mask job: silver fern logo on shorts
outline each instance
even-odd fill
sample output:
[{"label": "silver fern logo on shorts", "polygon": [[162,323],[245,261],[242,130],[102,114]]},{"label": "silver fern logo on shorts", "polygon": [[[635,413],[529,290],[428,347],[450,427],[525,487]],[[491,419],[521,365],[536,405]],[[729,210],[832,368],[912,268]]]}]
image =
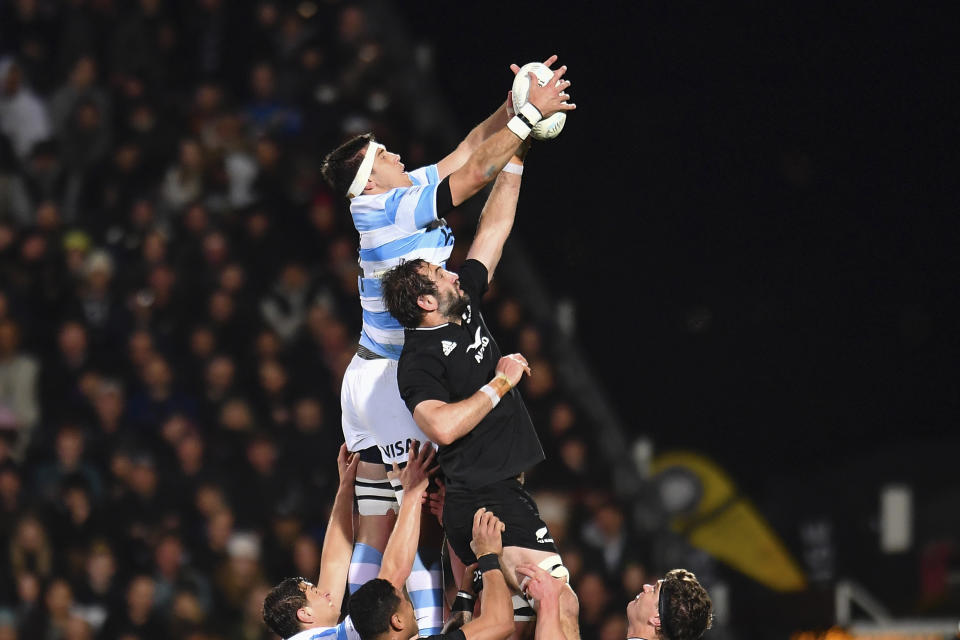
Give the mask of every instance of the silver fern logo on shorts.
[{"label": "silver fern logo on shorts", "polygon": [[536,535],[537,543],[541,544],[552,543],[555,541],[550,537],[546,537],[549,535],[547,527],[542,527],[536,531]]}]

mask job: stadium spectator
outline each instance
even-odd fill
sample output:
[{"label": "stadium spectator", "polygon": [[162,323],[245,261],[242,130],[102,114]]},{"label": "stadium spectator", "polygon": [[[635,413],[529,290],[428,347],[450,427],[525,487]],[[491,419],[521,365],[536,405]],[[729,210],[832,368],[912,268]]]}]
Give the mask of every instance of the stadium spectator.
[{"label": "stadium spectator", "polygon": [[20,350],[20,328],[15,321],[8,319],[0,322],[0,412],[7,414],[5,419],[13,421],[18,432],[17,444],[14,453],[15,457],[22,458],[30,445],[34,430],[40,418],[37,384],[40,371],[40,363],[32,356]]},{"label": "stadium spectator", "polygon": [[0,133],[8,136],[13,145],[14,153],[22,160],[27,158],[37,143],[48,139],[52,132],[52,125],[45,104],[27,85],[24,70],[17,61],[9,57],[0,58]]}]

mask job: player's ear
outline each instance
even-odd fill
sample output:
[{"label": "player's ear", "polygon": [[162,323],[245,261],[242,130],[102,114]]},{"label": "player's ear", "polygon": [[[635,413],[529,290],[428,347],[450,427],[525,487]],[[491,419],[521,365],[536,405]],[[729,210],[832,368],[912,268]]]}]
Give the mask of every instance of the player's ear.
[{"label": "player's ear", "polygon": [[658,634],[661,626],[661,622],[660,617],[658,613],[650,617],[648,621],[649,625],[654,627],[657,630]]},{"label": "player's ear", "polygon": [[404,628],[403,620],[398,613],[391,614],[390,623],[392,628],[397,631],[402,631]]},{"label": "player's ear", "polygon": [[297,610],[296,616],[299,622],[306,624],[311,624],[314,620],[313,621],[312,610],[308,607],[302,607]]},{"label": "player's ear", "polygon": [[438,308],[438,302],[436,297],[430,294],[426,294],[424,295],[418,296],[417,301],[418,306],[422,309],[429,312],[434,311]]}]

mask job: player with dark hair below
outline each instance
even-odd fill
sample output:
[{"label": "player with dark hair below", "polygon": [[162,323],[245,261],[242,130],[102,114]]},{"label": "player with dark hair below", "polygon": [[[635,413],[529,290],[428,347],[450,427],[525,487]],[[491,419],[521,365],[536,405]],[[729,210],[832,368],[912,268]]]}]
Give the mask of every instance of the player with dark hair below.
[{"label": "player with dark hair below", "polygon": [[[482,587],[480,594],[480,615],[459,628],[430,638],[448,640],[505,640],[514,630],[511,596],[499,562],[503,550],[501,535],[504,526],[493,513],[481,508],[475,512],[472,523],[472,546],[479,559],[476,571],[481,575]],[[349,611],[362,640],[408,640],[417,636],[417,626],[410,600],[403,594],[401,586],[384,579],[376,579],[368,582],[352,595],[349,602]]]},{"label": "player with dark hair below", "polygon": [[[692,572],[682,569],[673,569],[654,585],[644,585],[643,590],[626,606],[628,640],[698,640],[712,625],[712,602],[706,590],[698,581]],[[525,594],[537,603],[538,617],[535,640],[548,640],[561,637],[558,613],[560,592],[559,586],[544,569],[532,565],[521,565],[517,571],[524,577],[521,583]]]},{"label": "player with dark hair below", "polygon": [[[566,639],[579,638],[577,597],[566,583],[568,574],[533,499],[523,487],[522,473],[545,458],[535,429],[516,386],[525,372],[530,373],[526,359],[520,354],[503,356],[484,322],[481,301],[501,257],[503,246],[513,225],[521,179],[523,156],[517,155],[498,178],[482,212],[475,237],[458,275],[425,260],[410,260],[387,272],[382,279],[383,296],[390,312],[408,327],[397,371],[400,394],[421,430],[439,446],[439,459],[446,485],[443,525],[456,555],[466,564],[477,561],[470,544],[470,514],[485,506],[506,524],[503,555],[508,582],[517,594],[520,590],[513,570],[522,563],[539,565],[564,582],[559,613]],[[515,601],[518,621],[529,607],[522,599]]]},{"label": "player with dark hair below", "polygon": [[342,445],[337,459],[340,481],[323,544],[319,576],[315,585],[303,577],[287,578],[271,590],[264,600],[262,613],[264,622],[272,631],[285,640],[296,637],[300,640],[307,640],[316,636],[328,636],[340,640],[357,637],[348,621],[338,624],[353,544],[352,528],[354,484],[360,456],[347,453],[346,445]]},{"label": "player with dark hair below", "polygon": [[[443,217],[494,179],[540,119],[576,108],[567,102],[570,83],[563,78],[565,66],[554,71],[553,80],[540,87],[532,74],[528,101],[514,113],[510,94],[503,106],[474,128],[452,152],[437,163],[407,172],[398,154],[390,152],[369,133],[352,138],[325,156],[321,173],[334,190],[350,200],[350,215],[359,234],[359,289],[362,312],[362,328],[358,349],[343,377],[341,392],[342,427],[349,450],[362,453],[356,491],[360,520],[349,580],[351,592],[376,573],[397,506],[393,492],[400,490],[395,478],[388,482],[384,464],[405,462],[412,439],[427,440],[407,411],[397,391],[396,372],[404,338],[403,327],[388,311],[381,300],[381,273],[407,259],[422,258],[444,265],[452,250],[455,237]],[[419,560],[408,588],[414,591],[422,633],[431,634],[442,626],[442,583],[438,556]],[[545,62],[549,66],[557,60],[554,55]]]},{"label": "player with dark hair below", "polygon": [[644,585],[643,591],[627,605],[628,639],[663,640],[698,640],[712,625],[712,602],[706,590],[698,581],[692,572],[682,569],[673,569],[654,585]]}]

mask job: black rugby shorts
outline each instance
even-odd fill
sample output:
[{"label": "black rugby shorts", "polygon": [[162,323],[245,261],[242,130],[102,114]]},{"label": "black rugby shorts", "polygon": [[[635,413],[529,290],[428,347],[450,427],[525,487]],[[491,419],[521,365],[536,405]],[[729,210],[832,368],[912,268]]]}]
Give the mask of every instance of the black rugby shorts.
[{"label": "black rugby shorts", "polygon": [[507,526],[502,537],[504,547],[513,546],[558,553],[557,548],[540,515],[533,499],[516,478],[510,478],[476,489],[452,488],[448,485],[445,498],[443,517],[444,529],[454,551],[465,564],[471,564],[477,560],[470,548],[473,520],[476,510],[483,507],[492,512]]}]

